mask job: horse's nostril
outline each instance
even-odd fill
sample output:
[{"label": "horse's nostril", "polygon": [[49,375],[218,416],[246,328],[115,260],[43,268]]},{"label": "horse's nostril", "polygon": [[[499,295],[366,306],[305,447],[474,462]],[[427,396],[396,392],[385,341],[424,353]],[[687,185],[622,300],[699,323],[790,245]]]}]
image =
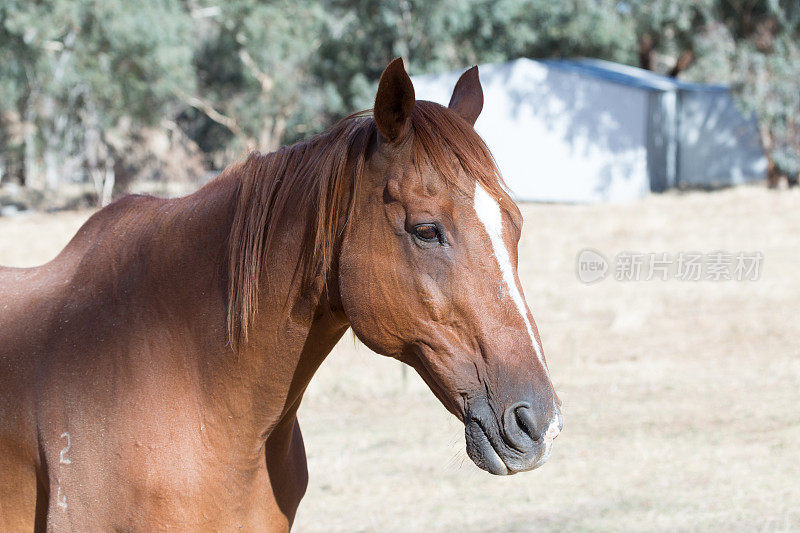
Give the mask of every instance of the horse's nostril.
[{"label": "horse's nostril", "polygon": [[520,402],[510,407],[514,414],[514,418],[519,428],[533,440],[536,441],[540,439],[540,433],[537,429],[533,411],[530,404],[526,402]]},{"label": "horse's nostril", "polygon": [[532,443],[540,440],[542,431],[539,430],[535,419],[534,412],[529,402],[519,402],[509,406],[505,411],[504,416],[504,432],[506,439],[509,443],[520,451],[527,452],[530,448]]}]

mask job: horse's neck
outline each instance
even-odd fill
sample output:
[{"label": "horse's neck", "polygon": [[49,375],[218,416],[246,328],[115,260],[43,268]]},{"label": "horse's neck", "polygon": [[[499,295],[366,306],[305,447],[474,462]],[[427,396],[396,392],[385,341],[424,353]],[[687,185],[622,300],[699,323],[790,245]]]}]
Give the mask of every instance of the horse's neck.
[{"label": "horse's neck", "polygon": [[[309,288],[300,291],[302,281],[293,268],[303,252],[301,239],[297,239],[296,228],[306,226],[305,213],[288,210],[282,221],[261,284],[258,313],[248,335],[249,341],[235,354],[228,344],[209,354],[201,372],[208,398],[215,402],[216,414],[222,422],[235,421],[237,434],[263,440],[283,420],[292,419],[307,385],[318,367],[348,327],[344,314],[331,310],[322,281]],[[225,187],[210,190],[208,201],[212,203],[229,202]]]}]

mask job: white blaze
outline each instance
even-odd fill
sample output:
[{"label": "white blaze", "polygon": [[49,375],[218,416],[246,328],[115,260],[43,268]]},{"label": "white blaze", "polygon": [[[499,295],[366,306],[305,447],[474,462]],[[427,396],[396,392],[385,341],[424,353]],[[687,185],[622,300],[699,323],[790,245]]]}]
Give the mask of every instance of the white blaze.
[{"label": "white blaze", "polygon": [[474,197],[474,208],[478,218],[484,227],[490,239],[493,250],[493,254],[499,266],[502,276],[502,281],[521,316],[526,328],[536,355],[549,378],[549,373],[543,357],[541,348],[536,340],[523,297],[517,285],[509,252],[503,239],[503,220],[500,206],[495,200],[480,184],[476,182]]}]

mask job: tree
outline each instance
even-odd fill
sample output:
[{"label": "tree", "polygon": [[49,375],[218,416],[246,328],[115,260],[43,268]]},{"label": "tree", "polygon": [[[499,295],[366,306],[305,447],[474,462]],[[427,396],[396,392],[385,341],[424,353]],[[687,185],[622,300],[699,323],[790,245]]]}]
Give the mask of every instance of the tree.
[{"label": "tree", "polygon": [[411,73],[435,72],[518,58],[595,57],[639,66],[691,81],[731,82],[744,109],[757,115],[762,125],[762,137],[770,158],[770,176],[797,174],[800,112],[796,79],[800,66],[800,4],[795,0],[399,0],[312,0],[300,3],[287,0],[196,0],[127,2],[122,0],[0,0],[0,180],[11,174],[29,188],[45,191],[57,189],[67,181],[91,179],[101,202],[107,202],[127,169],[135,172],[144,165],[137,153],[148,135],[190,135],[218,169],[250,147],[268,151],[318,131],[348,112],[371,107],[377,81],[385,65],[396,56],[406,57]]},{"label": "tree", "polygon": [[787,178],[790,183],[797,184],[800,173],[800,91],[797,86],[800,73],[800,4],[793,0],[760,0],[748,2],[741,0],[729,0],[721,4],[721,14],[736,43],[733,59],[733,81],[743,107],[755,113],[759,120],[763,143],[769,158],[768,180],[771,185],[776,185],[783,178]]},{"label": "tree", "polygon": [[320,37],[324,13],[319,2],[236,0],[205,8],[195,8],[196,17],[202,16],[209,21],[198,30],[202,35],[195,59],[198,81],[197,94],[184,93],[182,97],[185,102],[225,129],[228,133],[221,136],[218,129],[210,133],[229,141],[236,153],[251,147],[271,152],[287,139],[292,140],[318,130],[327,122],[326,110],[336,106],[334,94],[325,92],[318,80],[312,75],[311,68],[320,45]]},{"label": "tree", "polygon": [[117,162],[123,158],[137,130],[160,120],[173,104],[175,90],[191,79],[191,46],[186,15],[177,4],[154,1],[134,4],[120,0],[94,1],[45,0],[38,2],[9,2],[3,5],[3,41],[12,44],[6,68],[13,76],[5,77],[18,90],[12,94],[25,128],[25,185],[47,190],[57,188],[61,180],[70,179],[84,167],[95,183],[99,200],[104,204],[111,198]]},{"label": "tree", "polygon": [[800,71],[800,4],[795,0],[697,0],[693,1],[655,0],[629,0],[619,4],[635,21],[640,67],[699,82],[730,83],[741,107],[746,112],[755,114],[759,121],[762,140],[768,159],[768,181],[774,185],[782,175],[795,182],[800,171],[800,92],[797,88],[797,78]]},{"label": "tree", "polygon": [[629,15],[633,21],[638,59],[638,66],[647,70],[661,71],[672,77],[676,77],[690,66],[696,57],[695,39],[709,21],[713,0],[678,1],[666,0],[631,0],[618,4],[623,12]]},{"label": "tree", "polygon": [[632,57],[627,41],[630,23],[613,0],[569,0],[562,2],[539,0],[443,0],[434,2],[423,0],[326,0],[324,4],[329,16],[326,21],[324,38],[316,74],[341,97],[344,110],[370,107],[374,93],[374,86],[382,70],[391,59],[401,56],[407,59],[411,73],[422,73],[461,68],[476,63],[504,61],[521,57],[545,58],[549,57],[590,56],[628,62]]}]

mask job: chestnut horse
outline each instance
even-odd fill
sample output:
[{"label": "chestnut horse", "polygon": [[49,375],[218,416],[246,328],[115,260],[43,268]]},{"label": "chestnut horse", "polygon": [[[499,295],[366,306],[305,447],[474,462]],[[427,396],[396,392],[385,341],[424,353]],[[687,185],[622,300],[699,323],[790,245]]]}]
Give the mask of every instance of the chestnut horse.
[{"label": "chestnut horse", "polygon": [[308,481],[305,454],[296,412],[313,373],[349,326],[370,349],[412,365],[447,409],[464,422],[468,454],[479,468],[502,475],[536,468],[547,460],[562,420],[534,321],[524,299],[516,268],[522,216],[503,187],[490,154],[473,127],[484,102],[476,67],[461,75],[448,108],[415,99],[413,85],[398,58],[382,74],[372,114],[355,114],[316,137],[267,155],[253,154],[189,197],[168,200],[139,196],[127,196],[92,216],[55,260],[34,269],[0,268],[0,530],[276,530],[289,529]]}]

